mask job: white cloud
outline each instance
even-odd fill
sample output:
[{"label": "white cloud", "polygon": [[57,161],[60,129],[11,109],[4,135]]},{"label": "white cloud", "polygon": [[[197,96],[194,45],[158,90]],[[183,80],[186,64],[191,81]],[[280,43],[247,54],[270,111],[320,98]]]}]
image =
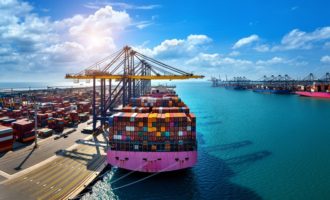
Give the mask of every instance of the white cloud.
[{"label": "white cloud", "polygon": [[300,7],[297,6],[295,6],[290,9],[293,11],[294,11],[298,9]]},{"label": "white cloud", "polygon": [[78,15],[58,21],[52,21],[47,17],[41,17],[33,12],[33,8],[30,4],[16,0],[0,0],[0,41],[1,45],[0,52],[0,73],[8,73],[10,69],[14,74],[29,70],[37,73],[45,71],[57,72],[63,74],[72,70],[69,66],[76,66],[82,68],[73,69],[76,73],[84,67],[107,55],[116,48],[115,40],[132,24],[130,16],[124,11],[117,11],[108,6],[101,8],[94,13],[88,16]]},{"label": "white cloud", "polygon": [[150,21],[142,21],[135,24],[135,26],[139,29],[143,29],[150,26],[154,24],[154,22]]},{"label": "white cloud", "polygon": [[1,0],[0,3],[0,24],[13,23],[19,21],[19,17],[22,16],[23,16],[30,12],[33,8],[32,6],[25,2],[21,2],[14,0]]},{"label": "white cloud", "polygon": [[207,76],[214,76],[219,74],[224,75],[228,75],[229,77],[233,76],[252,75],[256,77],[261,76],[260,72],[264,69],[264,66],[257,66],[254,62],[250,60],[227,57],[217,53],[199,53],[199,54],[188,60],[184,63],[185,66],[189,66],[189,69],[192,69],[197,72]]},{"label": "white cloud", "polygon": [[272,45],[268,44],[258,44],[253,47],[256,51],[261,52],[273,52],[277,51],[298,50],[309,50],[313,48],[322,46],[326,49],[330,48],[330,26],[325,26],[327,27],[318,28],[311,32],[305,32],[298,29],[294,29],[282,37],[280,44],[276,44]]},{"label": "white cloud", "polygon": [[330,49],[330,42],[326,42],[324,45],[325,50],[326,49]]},{"label": "white cloud", "polygon": [[260,45],[257,45],[254,49],[259,52],[268,52],[270,49],[268,45],[264,44]]},{"label": "white cloud", "polygon": [[84,46],[78,43],[74,42],[65,42],[61,43],[55,44],[48,47],[43,50],[44,55],[43,59],[47,59],[47,60],[60,63],[71,62],[76,60],[83,59],[87,56],[85,50]]},{"label": "white cloud", "polygon": [[269,65],[278,64],[283,63],[281,64],[286,63],[287,63],[287,60],[283,59],[285,58],[278,57],[274,57],[268,60],[259,60],[255,63],[258,65]]},{"label": "white cloud", "polygon": [[282,44],[273,47],[273,50],[283,50],[304,49],[311,49],[314,45],[315,43],[329,39],[330,39],[330,27],[328,26],[329,27],[325,27],[319,28],[317,29],[312,32],[308,32],[300,31],[299,29],[295,29],[291,31],[282,38],[281,43]]},{"label": "white cloud", "polygon": [[119,8],[117,9],[130,10],[150,10],[154,9],[159,8],[162,6],[158,4],[142,5],[138,5],[130,4],[122,2],[101,1],[96,1],[98,2],[91,2],[87,3],[84,5],[86,8],[95,9],[99,9],[105,6],[109,6]]},{"label": "white cloud", "polygon": [[204,53],[200,53],[195,57],[187,61],[187,65],[188,64],[206,65],[205,64],[212,66],[219,66],[224,65],[239,66],[250,65],[254,63],[248,60],[237,59],[226,57],[222,57],[220,54],[216,53],[212,54]]},{"label": "white cloud", "polygon": [[159,59],[164,62],[174,66],[179,66],[182,70],[190,72],[192,71],[199,74],[203,74],[209,76],[220,73],[234,76],[241,75],[247,75],[256,78],[260,77],[266,73],[283,73],[283,71],[290,71],[290,67],[305,66],[309,64],[302,57],[290,58],[275,56],[269,59],[262,59],[256,60],[239,58],[240,53],[238,51],[234,51],[226,55],[218,53],[210,53],[208,48],[204,48],[210,45],[211,39],[204,35],[191,35],[184,39],[169,39],[164,41],[152,48],[147,48],[143,46],[134,49],[142,53]]},{"label": "white cloud", "polygon": [[323,63],[325,63],[330,64],[330,56],[328,55],[324,56],[319,60]]},{"label": "white cloud", "polygon": [[[120,38],[127,29],[132,26],[142,29],[150,25],[154,21],[145,21],[135,22],[126,11],[119,11],[110,6],[98,7],[91,15],[76,15],[65,19],[54,21],[50,18],[38,16],[34,12],[34,8],[28,3],[17,0],[0,0],[0,76],[9,77],[8,74],[16,77],[20,71],[23,77],[27,74],[34,76],[38,73],[60,74],[61,79],[66,72],[77,72],[114,51],[117,47],[115,41]],[[185,38],[176,38],[164,40],[157,45],[147,48],[146,44],[135,48],[136,50],[170,64],[174,66],[181,66],[183,70],[204,73],[214,73],[220,69],[228,73],[232,71],[243,74],[244,72],[249,73],[264,69],[263,67],[304,65],[307,63],[298,59],[290,59],[276,56],[268,60],[251,60],[239,58],[240,53],[236,49],[253,44],[252,48],[258,51],[271,53],[276,50],[300,49],[308,46],[312,47],[315,42],[322,42],[325,48],[330,47],[327,41],[330,37],[329,32],[330,27],[324,27],[309,33],[300,31],[296,29],[287,34],[279,45],[260,44],[258,35],[252,35],[237,41],[232,52],[226,55],[209,52],[212,39],[206,35],[200,34],[190,35]],[[158,6],[139,6],[125,5],[127,9],[152,9]],[[32,71],[36,74],[26,73]]]},{"label": "white cloud", "polygon": [[287,59],[282,57],[278,57],[276,56],[272,58],[267,60],[259,60],[255,62],[256,65],[267,66],[273,66],[283,64],[293,66],[303,66],[309,64],[306,61],[297,59]]},{"label": "white cloud", "polygon": [[136,50],[140,52],[153,57],[165,59],[175,59],[183,57],[188,57],[192,55],[195,55],[197,51],[203,49],[206,45],[212,41],[212,39],[205,35],[189,35],[187,38],[183,39],[169,39],[165,40],[158,45],[152,48],[146,48],[142,46],[135,47]]},{"label": "white cloud", "polygon": [[235,49],[237,49],[252,43],[257,41],[259,40],[259,36],[255,34],[252,35],[244,38],[242,38],[235,43],[232,48]]},{"label": "white cloud", "polygon": [[63,20],[64,26],[68,32],[68,37],[72,42],[76,42],[84,46],[85,50],[89,52],[94,54],[97,53],[106,52],[108,55],[108,52],[116,48],[114,40],[116,38],[130,25],[131,19],[126,12],[118,11],[113,10],[111,6],[107,6],[98,10],[93,14],[86,17],[79,16],[68,19]]},{"label": "white cloud", "polygon": [[241,55],[240,54],[240,52],[238,51],[233,51],[231,52],[227,55],[234,57]]}]

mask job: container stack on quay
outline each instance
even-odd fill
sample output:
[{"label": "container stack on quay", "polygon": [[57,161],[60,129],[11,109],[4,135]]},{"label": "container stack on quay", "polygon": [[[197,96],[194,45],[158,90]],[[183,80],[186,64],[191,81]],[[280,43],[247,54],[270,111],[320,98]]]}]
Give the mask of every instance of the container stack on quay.
[{"label": "container stack on quay", "polygon": [[77,105],[77,111],[80,113],[88,113],[90,111],[91,103],[89,102],[81,101],[83,102],[78,102]]},{"label": "container stack on quay", "polygon": [[5,117],[5,119],[0,120],[1,124],[4,126],[11,127],[11,124],[16,121],[16,119]]},{"label": "container stack on quay", "polygon": [[62,118],[54,118],[50,117],[49,119],[48,117],[48,123],[47,121],[48,127],[48,128],[52,129],[57,132],[62,132],[64,130],[65,124],[65,120]]},{"label": "container stack on quay", "polygon": [[174,94],[170,97],[159,94],[155,95],[151,94],[152,95],[136,98],[132,98],[129,106],[124,107],[121,111],[113,115],[109,120],[110,130],[109,140],[111,149],[119,151],[150,151],[159,152],[182,151],[193,151],[197,149],[196,138],[196,117],[191,113],[189,113],[189,108]]},{"label": "container stack on quay", "polygon": [[55,130],[47,128],[43,128],[38,130],[38,134],[41,138],[45,138],[50,136],[53,135],[54,131]]},{"label": "container stack on quay", "polygon": [[83,122],[90,120],[89,119],[89,113],[80,113],[78,116],[80,121]]},{"label": "container stack on quay", "polygon": [[[11,130],[11,142],[29,142],[35,140],[34,122],[35,118],[35,110],[37,104],[37,116],[38,136],[41,138],[46,138],[58,132],[62,132],[65,128],[74,126],[82,122],[88,121],[90,114],[92,111],[90,90],[89,88],[81,89],[71,89],[52,90],[42,91],[37,90],[26,93],[0,94],[0,123],[1,127],[5,127],[9,130]],[[0,149],[8,151],[12,149],[10,145],[4,146],[4,139],[0,139]],[[9,138],[7,132],[4,138]],[[99,97],[99,92],[96,92],[96,96]],[[1,138],[4,133],[1,129]],[[8,140],[5,144],[10,143]]]},{"label": "container stack on quay", "polygon": [[76,124],[79,123],[79,115],[77,111],[74,110],[69,112],[69,116],[66,117],[68,117],[67,121],[68,119],[72,124]]},{"label": "container stack on quay", "polygon": [[27,119],[21,119],[12,123],[13,132],[15,140],[22,142],[27,142],[34,141],[35,139],[35,134],[33,129],[34,127],[34,122]]},{"label": "container stack on quay", "polygon": [[13,129],[9,127],[3,126],[0,125],[0,152],[5,152],[11,150],[12,150],[13,146]]}]

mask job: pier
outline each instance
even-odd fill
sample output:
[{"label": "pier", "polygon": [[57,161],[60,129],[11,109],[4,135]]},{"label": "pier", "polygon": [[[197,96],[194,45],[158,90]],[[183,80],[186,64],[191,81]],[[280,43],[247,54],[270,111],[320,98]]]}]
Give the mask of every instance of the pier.
[{"label": "pier", "polygon": [[229,80],[222,80],[219,78],[212,77],[210,81],[212,82],[212,87],[223,87],[228,89],[243,90],[248,89],[255,90],[264,89],[285,90],[289,92],[302,91],[310,90],[310,88],[314,88],[318,91],[330,92],[328,88],[330,84],[330,73],[326,73],[323,77],[318,78],[311,72],[309,75],[302,79],[294,79],[287,75],[283,75],[273,76],[275,75],[268,76],[264,76],[257,80],[251,80],[245,77],[235,77]]},{"label": "pier", "polygon": [[[34,148],[24,149],[7,154],[1,158],[0,172],[1,181],[0,188],[1,196],[7,199],[21,199],[24,195],[24,199],[66,199],[73,198],[80,192],[105,168],[106,164],[105,159],[106,159],[105,152],[106,146],[99,144],[106,144],[106,138],[101,134],[97,136],[91,135],[87,137],[79,132],[88,124],[81,124],[74,133],[71,133],[68,140],[64,139],[59,139],[55,144],[53,138],[40,144],[40,147],[36,149]],[[17,169],[21,166],[22,170]]]}]

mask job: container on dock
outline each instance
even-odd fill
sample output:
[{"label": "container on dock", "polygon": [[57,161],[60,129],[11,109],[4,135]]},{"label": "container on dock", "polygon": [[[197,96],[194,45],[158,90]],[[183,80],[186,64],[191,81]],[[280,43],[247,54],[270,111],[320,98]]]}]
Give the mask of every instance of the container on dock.
[{"label": "container on dock", "polygon": [[4,116],[0,118],[0,124],[4,123],[2,122],[8,119],[10,118],[8,116]]},{"label": "container on dock", "polygon": [[82,122],[88,121],[89,119],[89,114],[87,113],[81,113],[77,116],[79,116],[79,120]]},{"label": "container on dock", "polygon": [[27,119],[23,119],[12,123],[13,132],[15,139],[19,140],[20,142],[24,137],[24,135],[29,132],[34,128],[34,122]]},{"label": "container on dock", "polygon": [[23,142],[30,142],[35,140],[35,137],[36,139],[34,128],[33,130],[23,133],[20,140]]},{"label": "container on dock", "polygon": [[55,132],[51,129],[47,128],[43,128],[38,130],[38,135],[43,138],[48,137],[54,134],[52,133]]},{"label": "container on dock", "polygon": [[84,101],[82,102],[78,102],[77,105],[77,109],[78,113],[82,113],[89,112],[91,105],[91,103],[89,102]]},{"label": "container on dock", "polygon": [[11,117],[16,119],[20,117],[22,115],[22,111],[20,110],[13,110],[11,116]]},{"label": "container on dock", "polygon": [[77,111],[71,111],[69,114],[72,121],[72,122],[77,123],[79,120],[79,116]]},{"label": "container on dock", "polygon": [[5,152],[11,150],[12,150],[13,144],[13,132],[12,128],[0,125],[0,152]]},{"label": "container on dock", "polygon": [[8,118],[3,120],[2,120],[1,124],[5,126],[11,127],[12,123],[16,121],[17,120],[12,118]]},{"label": "container on dock", "polygon": [[37,119],[38,127],[45,127],[47,124],[48,114],[42,113],[38,113],[37,115]]},{"label": "container on dock", "polygon": [[63,132],[65,125],[65,120],[62,118],[56,118],[52,119],[54,120],[54,126],[52,127],[48,126],[48,128],[50,128],[57,132]]}]

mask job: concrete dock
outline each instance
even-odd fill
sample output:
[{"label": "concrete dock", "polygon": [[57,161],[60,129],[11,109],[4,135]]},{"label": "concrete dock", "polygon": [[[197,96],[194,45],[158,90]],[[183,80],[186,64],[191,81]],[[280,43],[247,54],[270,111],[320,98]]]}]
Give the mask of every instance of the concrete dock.
[{"label": "concrete dock", "polygon": [[97,136],[80,134],[81,130],[88,124],[81,124],[74,133],[70,134],[67,138],[63,138],[56,140],[43,141],[37,149],[33,149],[33,144],[30,149],[23,149],[19,151],[15,151],[0,158],[0,199],[68,199],[74,197],[82,191],[106,166],[106,138],[101,134]]}]

